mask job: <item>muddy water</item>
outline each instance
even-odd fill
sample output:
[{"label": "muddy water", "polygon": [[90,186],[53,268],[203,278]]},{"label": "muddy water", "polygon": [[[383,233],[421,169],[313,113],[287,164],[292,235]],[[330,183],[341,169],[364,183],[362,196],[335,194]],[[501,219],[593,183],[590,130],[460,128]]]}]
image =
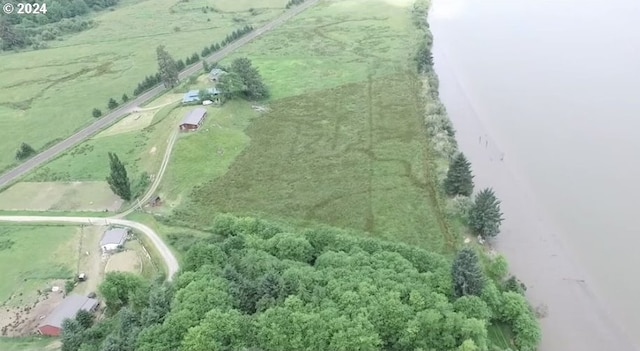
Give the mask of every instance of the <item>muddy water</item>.
[{"label": "muddy water", "polygon": [[495,245],[508,256],[514,271],[528,283],[532,302],[549,305],[549,316],[542,320],[545,336],[542,350],[634,350],[630,341],[640,345],[640,236],[637,199],[640,194],[640,2],[632,0],[435,0],[429,20],[435,37],[434,57],[441,84],[441,96],[456,127],[461,148],[472,160],[478,185],[493,185],[501,199],[506,217],[501,237]]}]

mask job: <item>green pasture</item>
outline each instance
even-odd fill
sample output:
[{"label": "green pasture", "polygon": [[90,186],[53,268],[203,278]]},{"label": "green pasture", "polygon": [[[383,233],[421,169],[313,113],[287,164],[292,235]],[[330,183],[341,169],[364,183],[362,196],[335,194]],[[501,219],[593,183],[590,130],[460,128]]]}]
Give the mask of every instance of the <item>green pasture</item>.
[{"label": "green pasture", "polygon": [[[443,235],[427,195],[426,141],[416,94],[416,77],[410,72],[396,71],[389,76],[271,102],[269,113],[253,121],[246,133],[252,141],[224,175],[195,188],[191,193],[191,197],[178,214],[189,222],[207,225],[215,213],[226,212],[324,223],[371,233],[386,239],[402,241],[439,251],[443,250]],[[179,157],[172,164],[173,170],[179,167]]]},{"label": "green pasture", "polygon": [[[232,31],[248,24],[257,27],[282,13],[287,0],[265,0],[257,4],[251,1],[223,0],[214,2],[203,0],[178,1],[174,0],[157,0],[153,1],[125,1],[113,11],[104,11],[96,14],[94,20],[98,23],[98,27],[67,37],[61,41],[48,42],[50,48],[36,51],[8,52],[0,55],[0,169],[5,169],[15,163],[15,151],[21,142],[26,142],[38,149],[55,140],[63,138],[94,120],[90,113],[95,106],[106,112],[107,100],[112,97],[119,100],[124,92],[132,97],[132,91],[145,76],[155,73],[157,69],[155,48],[162,43],[178,59],[183,59],[195,52],[200,52],[204,46],[220,41]],[[204,6],[209,6],[207,12],[202,11]]]},{"label": "green pasture", "polygon": [[38,289],[43,290],[50,286],[51,280],[71,278],[75,272],[78,259],[78,240],[79,233],[74,226],[32,225],[12,225],[2,223],[0,227],[0,268],[3,278],[0,282],[0,303],[12,306],[19,306],[23,301],[31,301],[31,297],[36,296]]},{"label": "green pasture", "polygon": [[241,48],[220,63],[227,64],[236,57],[249,57],[258,68],[274,99],[304,94],[340,86],[344,84],[365,81],[369,76],[378,77],[387,76],[398,69],[404,69],[415,54],[418,31],[410,19],[410,1],[396,1],[372,0],[368,1],[350,0],[325,0],[295,17],[282,26]]},{"label": "green pasture", "polygon": [[36,337],[14,338],[8,338],[4,337],[0,339],[0,349],[4,351],[55,351],[60,349],[60,345],[57,340],[53,340],[49,337]]}]

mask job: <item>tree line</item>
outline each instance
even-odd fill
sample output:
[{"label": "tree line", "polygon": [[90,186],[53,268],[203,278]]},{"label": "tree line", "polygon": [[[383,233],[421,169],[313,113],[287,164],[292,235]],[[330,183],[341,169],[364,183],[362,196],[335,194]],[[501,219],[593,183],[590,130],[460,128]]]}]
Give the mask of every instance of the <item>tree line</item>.
[{"label": "tree line", "polygon": [[[53,40],[63,34],[82,31],[92,27],[96,24],[88,19],[80,19],[92,11],[99,11],[117,5],[119,0],[54,0],[46,3],[46,13],[25,16],[14,13],[0,17],[0,38],[1,42],[0,49],[7,50],[20,49],[30,45],[36,49],[46,46],[43,42]],[[0,4],[11,3],[15,5],[18,2],[2,0]]]},{"label": "tree line", "polygon": [[305,0],[289,0],[287,4],[286,5],[286,9],[289,9],[294,6],[304,3]]},{"label": "tree line", "polygon": [[[152,75],[146,76],[136,87],[133,91],[133,96],[138,96],[143,93],[162,83],[167,87],[175,87],[178,82],[178,74],[188,66],[197,63],[200,59],[215,53],[222,49],[227,45],[254,30],[252,26],[248,25],[236,30],[229,34],[219,43],[214,43],[206,47],[201,51],[201,55],[196,52],[189,56],[183,60],[174,60],[169,54],[164,46],[162,46],[156,49],[159,71]],[[118,107],[120,104],[125,103],[130,99],[126,93],[122,97],[119,101],[114,98],[110,98],[107,104],[107,110],[112,110]],[[92,116],[96,118],[102,117],[103,113],[99,107],[92,110]]]},{"label": "tree line", "polygon": [[82,315],[64,321],[62,336],[62,351],[201,351],[218,350],[273,351],[306,350],[456,350],[465,351],[500,350],[488,337],[488,327],[496,323],[511,325],[516,333],[516,346],[523,351],[534,350],[531,340],[536,339],[535,319],[524,297],[504,284],[504,275],[507,270],[504,259],[495,259],[484,267],[472,249],[462,250],[453,261],[441,255],[408,245],[348,235],[341,230],[325,227],[296,231],[262,220],[221,215],[214,222],[209,237],[197,239],[184,254],[181,268],[172,283],[150,282],[130,273],[108,273],[98,290],[106,305],[108,317],[96,323]]},{"label": "tree line", "polygon": [[[419,0],[414,4],[413,13],[414,24],[423,31],[424,37],[417,49],[415,57],[416,69],[422,80],[426,98],[425,119],[430,143],[437,154],[442,158],[449,160],[446,170],[442,175],[442,191],[461,220],[468,226],[472,233],[482,239],[489,239],[498,236],[503,219],[500,203],[492,188],[483,188],[474,195],[474,185],[471,164],[463,153],[459,151],[455,137],[455,130],[447,115],[445,107],[439,100],[437,76],[433,68],[433,59],[432,52],[433,38],[427,20],[429,1]],[[507,277],[506,262],[501,258],[497,264],[500,268],[493,266],[494,281],[502,285],[503,293],[503,309],[515,308],[530,311],[517,315],[512,311],[504,311],[497,321],[508,325],[515,336],[515,343],[519,350],[535,350],[540,340],[540,328],[531,308],[523,295],[526,288],[515,276]],[[453,287],[456,295],[478,295],[489,294],[481,268],[477,264],[478,260],[474,251],[467,246],[459,252],[453,264]],[[497,295],[494,290],[491,294]]]}]

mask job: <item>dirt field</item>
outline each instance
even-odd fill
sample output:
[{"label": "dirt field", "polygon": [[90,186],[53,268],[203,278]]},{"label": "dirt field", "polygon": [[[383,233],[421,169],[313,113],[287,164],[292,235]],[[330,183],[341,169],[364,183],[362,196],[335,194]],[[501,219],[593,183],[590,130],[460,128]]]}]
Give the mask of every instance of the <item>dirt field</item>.
[{"label": "dirt field", "polygon": [[[26,300],[22,305],[15,307],[7,305],[0,307],[0,336],[27,336],[32,334],[40,321],[54,309],[62,300],[65,280],[53,280],[30,300]],[[97,291],[97,287],[102,278],[107,257],[102,256],[99,245],[99,241],[103,232],[107,227],[91,227],[77,228],[77,240],[73,252],[78,254],[77,265],[73,271],[85,273],[88,279],[84,282],[80,283],[74,288],[73,293],[84,295]],[[60,292],[54,292],[50,290],[55,286],[60,287]]]},{"label": "dirt field", "polygon": [[154,115],[156,111],[145,111],[141,112],[135,112],[125,117],[118,122],[112,126],[96,135],[94,138],[98,138],[115,135],[123,133],[135,131],[140,130],[148,126],[152,121]]},{"label": "dirt field", "polygon": [[98,138],[115,135],[128,132],[140,130],[150,125],[156,112],[163,107],[173,103],[182,99],[182,95],[178,94],[168,94],[163,96],[152,102],[149,106],[141,107],[135,112],[125,117],[112,126],[96,135],[93,139]]},{"label": "dirt field", "polygon": [[35,333],[38,323],[56,307],[63,299],[64,280],[53,281],[51,286],[56,286],[60,288],[59,292],[46,291],[42,291],[32,303],[18,307],[9,307],[5,306],[0,309],[0,335],[14,337],[31,335]]},{"label": "dirt field", "polygon": [[86,182],[19,182],[0,194],[0,210],[26,210],[45,211],[49,210],[74,211],[116,211],[122,204],[122,200],[113,193],[105,181],[88,181]]},{"label": "dirt field", "polygon": [[139,255],[136,251],[132,250],[128,250],[112,255],[109,259],[104,270],[105,273],[117,271],[125,272],[140,273],[142,269],[142,265],[141,260]]}]

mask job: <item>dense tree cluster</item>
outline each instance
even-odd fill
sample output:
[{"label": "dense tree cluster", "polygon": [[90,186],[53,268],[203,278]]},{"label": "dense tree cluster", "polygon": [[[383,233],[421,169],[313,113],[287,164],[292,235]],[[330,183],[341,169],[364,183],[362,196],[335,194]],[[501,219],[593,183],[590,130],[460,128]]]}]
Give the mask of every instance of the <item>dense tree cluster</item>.
[{"label": "dense tree cluster", "polygon": [[254,100],[263,99],[269,97],[269,92],[267,88],[264,84],[261,76],[258,70],[253,66],[251,61],[247,58],[237,58],[232,63],[227,74],[221,77],[218,84],[219,88],[227,98],[231,98],[240,95],[246,98]]},{"label": "dense tree cluster", "polygon": [[[18,49],[30,45],[39,48],[43,46],[42,42],[53,40],[64,34],[86,30],[94,25],[93,21],[86,19],[78,19],[92,11],[97,11],[117,5],[119,0],[54,0],[46,3],[46,13],[30,15],[20,15],[15,13],[10,15],[3,15],[0,19],[0,39],[2,43],[1,48],[5,50]],[[11,2],[15,5],[16,1],[1,0],[0,5]]]},{"label": "dense tree cluster", "polygon": [[[454,294],[451,262],[443,256],[406,245],[348,236],[337,230],[321,228],[295,233],[260,220],[222,216],[211,229],[212,236],[192,243],[172,284],[149,284],[129,273],[110,273],[99,289],[112,317],[86,329],[74,325],[64,332],[64,351],[175,351],[244,350],[283,351],[300,350],[497,350],[488,338],[487,327],[493,323],[503,323],[513,328],[516,344],[522,351],[533,350],[539,338],[538,326],[524,297],[517,293],[503,290],[491,278],[482,277],[485,281],[477,295]],[[82,335],[80,344],[72,334]]]}]

